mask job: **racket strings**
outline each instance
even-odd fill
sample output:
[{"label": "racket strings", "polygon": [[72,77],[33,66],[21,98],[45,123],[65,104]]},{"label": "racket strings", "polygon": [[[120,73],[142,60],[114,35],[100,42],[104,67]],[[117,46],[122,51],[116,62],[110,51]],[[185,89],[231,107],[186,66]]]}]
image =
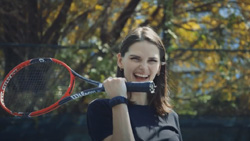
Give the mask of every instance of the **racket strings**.
[{"label": "racket strings", "polygon": [[44,63],[36,63],[29,66],[23,68],[16,74],[13,77],[9,82],[6,88],[4,96],[4,100],[5,106],[9,108],[12,112],[31,112],[43,109],[51,105],[57,101],[62,97],[69,87],[70,83],[70,73],[66,68],[59,64],[51,62]]}]

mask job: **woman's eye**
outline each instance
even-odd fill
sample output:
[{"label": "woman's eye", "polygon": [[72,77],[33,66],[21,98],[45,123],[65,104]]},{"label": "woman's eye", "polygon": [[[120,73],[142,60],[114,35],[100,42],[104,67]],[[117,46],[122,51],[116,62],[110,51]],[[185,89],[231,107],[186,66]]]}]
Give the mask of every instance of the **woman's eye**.
[{"label": "woman's eye", "polygon": [[139,61],[141,59],[137,58],[131,58],[131,60],[135,61]]},{"label": "woman's eye", "polygon": [[149,60],[149,62],[155,62],[155,63],[159,61],[155,60]]}]

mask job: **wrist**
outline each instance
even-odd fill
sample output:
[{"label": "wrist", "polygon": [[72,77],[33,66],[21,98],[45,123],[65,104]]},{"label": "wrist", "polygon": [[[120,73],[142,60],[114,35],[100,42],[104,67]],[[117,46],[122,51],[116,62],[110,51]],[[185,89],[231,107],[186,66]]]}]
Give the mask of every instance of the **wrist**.
[{"label": "wrist", "polygon": [[127,98],[126,98],[122,96],[115,96],[117,97],[113,97],[113,98],[109,100],[109,103],[110,107],[113,107],[120,104],[126,104],[127,106],[128,102]]}]

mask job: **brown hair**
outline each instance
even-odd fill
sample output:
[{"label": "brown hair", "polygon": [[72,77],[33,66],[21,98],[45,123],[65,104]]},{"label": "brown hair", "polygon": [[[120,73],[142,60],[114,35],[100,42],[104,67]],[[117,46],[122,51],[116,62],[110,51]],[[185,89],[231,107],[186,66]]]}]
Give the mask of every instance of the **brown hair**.
[{"label": "brown hair", "polygon": [[[160,75],[155,77],[154,80],[153,80],[157,87],[154,94],[148,94],[148,97],[147,97],[149,105],[154,107],[155,108],[158,115],[164,115],[167,113],[169,113],[172,107],[170,103],[169,90],[167,81],[165,57],[165,48],[162,42],[160,37],[149,27],[138,27],[128,34],[125,38],[120,47],[120,52],[122,57],[124,57],[126,52],[128,51],[130,46],[136,42],[147,41],[157,46],[159,50],[160,54],[161,67],[160,74]],[[124,77],[124,73],[122,69],[118,68],[120,67],[118,65],[116,76],[119,77]],[[131,95],[128,95],[129,100],[131,97]]]}]

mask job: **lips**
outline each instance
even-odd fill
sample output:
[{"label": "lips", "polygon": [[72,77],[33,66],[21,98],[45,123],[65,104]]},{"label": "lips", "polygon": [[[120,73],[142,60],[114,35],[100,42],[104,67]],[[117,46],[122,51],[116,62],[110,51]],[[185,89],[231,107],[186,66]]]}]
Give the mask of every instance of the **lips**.
[{"label": "lips", "polygon": [[136,73],[135,72],[134,76],[136,79],[136,81],[146,81],[149,77],[149,75],[142,74]]}]

